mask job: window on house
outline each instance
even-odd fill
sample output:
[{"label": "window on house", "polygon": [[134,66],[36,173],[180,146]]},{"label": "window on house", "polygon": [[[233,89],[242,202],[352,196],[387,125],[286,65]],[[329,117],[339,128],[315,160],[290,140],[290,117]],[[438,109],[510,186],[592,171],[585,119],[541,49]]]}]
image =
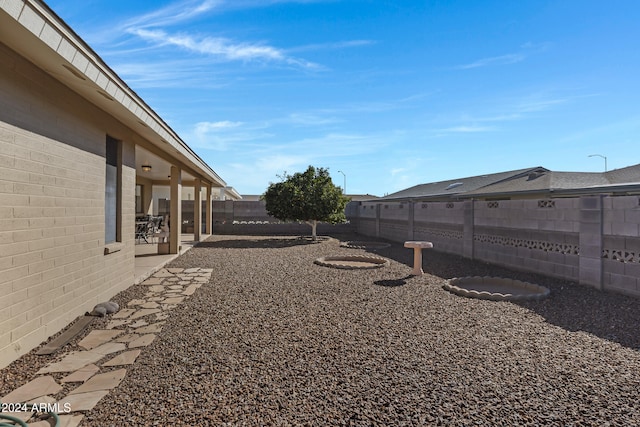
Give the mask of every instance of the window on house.
[{"label": "window on house", "polygon": [[142,194],[143,192],[142,185],[138,184],[136,184],[135,193],[135,210],[136,214],[143,214],[142,199]]},{"label": "window on house", "polygon": [[106,173],[105,196],[105,243],[107,244],[120,241],[119,224],[120,226],[119,214],[120,187],[120,142],[112,137],[107,136],[106,141]]}]

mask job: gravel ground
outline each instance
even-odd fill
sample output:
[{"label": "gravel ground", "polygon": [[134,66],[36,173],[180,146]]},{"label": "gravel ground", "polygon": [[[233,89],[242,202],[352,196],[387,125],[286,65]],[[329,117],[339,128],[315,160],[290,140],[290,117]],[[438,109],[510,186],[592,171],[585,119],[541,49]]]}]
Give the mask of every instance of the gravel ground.
[{"label": "gravel ground", "polygon": [[[640,306],[637,298],[600,292],[565,281],[508,270],[431,251],[424,251],[425,276],[409,277],[412,253],[397,243],[379,253],[391,259],[389,267],[372,270],[338,270],[312,264],[317,257],[340,254],[365,254],[365,250],[340,248],[338,240],[310,243],[286,237],[214,236],[168,266],[215,268],[211,281],[174,310],[155,342],[142,353],[121,384],[88,413],[82,426],[347,425],[473,425],[496,426],[536,425],[567,426],[640,426],[640,332]],[[470,275],[493,275],[534,282],[552,289],[547,300],[518,303],[485,301],[458,297],[441,289],[446,279]],[[30,354],[0,372],[6,385],[47,363]],[[135,286],[114,298],[121,303],[135,297],[143,286]]]}]

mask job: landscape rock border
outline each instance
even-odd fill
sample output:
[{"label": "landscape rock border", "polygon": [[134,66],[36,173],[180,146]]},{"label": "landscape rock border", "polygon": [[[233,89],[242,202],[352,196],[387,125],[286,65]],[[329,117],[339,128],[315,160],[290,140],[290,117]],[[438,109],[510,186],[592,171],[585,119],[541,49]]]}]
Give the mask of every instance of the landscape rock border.
[{"label": "landscape rock border", "polygon": [[373,250],[377,250],[389,248],[391,246],[389,243],[373,241],[344,241],[346,242],[341,242],[340,246],[342,247],[356,249]]},{"label": "landscape rock border", "polygon": [[[353,270],[382,268],[390,264],[389,260],[383,257],[363,255],[339,255],[335,256],[327,256],[319,258],[314,261],[315,264],[327,267],[341,269],[349,269]],[[368,265],[351,264],[349,263],[367,263]]]},{"label": "landscape rock border", "polygon": [[[548,288],[534,284],[513,279],[487,276],[482,277],[478,276],[468,276],[470,277],[455,278],[451,279],[443,285],[443,288],[457,295],[472,298],[496,301],[513,301],[536,300],[545,298],[551,293]],[[502,289],[504,288],[511,290],[511,292],[499,292],[495,289]]]}]

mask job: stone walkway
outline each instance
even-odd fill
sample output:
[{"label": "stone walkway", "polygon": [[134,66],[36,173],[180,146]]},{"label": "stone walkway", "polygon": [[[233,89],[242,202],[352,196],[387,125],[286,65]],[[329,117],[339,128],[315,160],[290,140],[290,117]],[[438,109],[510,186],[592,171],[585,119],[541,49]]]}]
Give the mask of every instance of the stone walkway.
[{"label": "stone walkway", "polygon": [[[111,390],[118,386],[127,373],[126,367],[133,364],[146,346],[150,345],[161,331],[170,311],[191,295],[201,286],[209,281],[213,270],[201,268],[163,268],[137,286],[149,286],[144,299],[131,300],[116,313],[110,316],[110,321],[104,330],[92,330],[78,343],[77,348],[63,349],[59,359],[41,369],[33,380],[0,398],[3,404],[8,405],[26,402],[59,413],[61,427],[77,427],[84,417],[83,413],[92,409]],[[49,422],[37,419],[28,409],[17,412],[3,412],[3,414],[19,418],[33,427],[50,427]],[[64,384],[79,384],[58,401],[53,396],[61,392]],[[57,381],[51,373],[59,377],[61,373],[69,373]]]}]

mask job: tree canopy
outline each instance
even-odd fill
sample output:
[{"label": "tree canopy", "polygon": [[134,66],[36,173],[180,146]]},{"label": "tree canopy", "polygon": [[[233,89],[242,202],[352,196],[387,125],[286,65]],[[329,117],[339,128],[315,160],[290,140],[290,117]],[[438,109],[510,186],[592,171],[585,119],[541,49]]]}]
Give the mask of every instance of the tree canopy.
[{"label": "tree canopy", "polygon": [[310,165],[305,172],[299,172],[292,175],[286,174],[282,177],[283,181],[276,183],[271,183],[261,198],[265,201],[268,214],[283,221],[304,221],[312,227],[312,236],[316,240],[316,227],[318,222],[338,223],[346,221],[344,210],[349,198],[343,195],[342,189],[334,185],[326,168],[316,168]]}]

